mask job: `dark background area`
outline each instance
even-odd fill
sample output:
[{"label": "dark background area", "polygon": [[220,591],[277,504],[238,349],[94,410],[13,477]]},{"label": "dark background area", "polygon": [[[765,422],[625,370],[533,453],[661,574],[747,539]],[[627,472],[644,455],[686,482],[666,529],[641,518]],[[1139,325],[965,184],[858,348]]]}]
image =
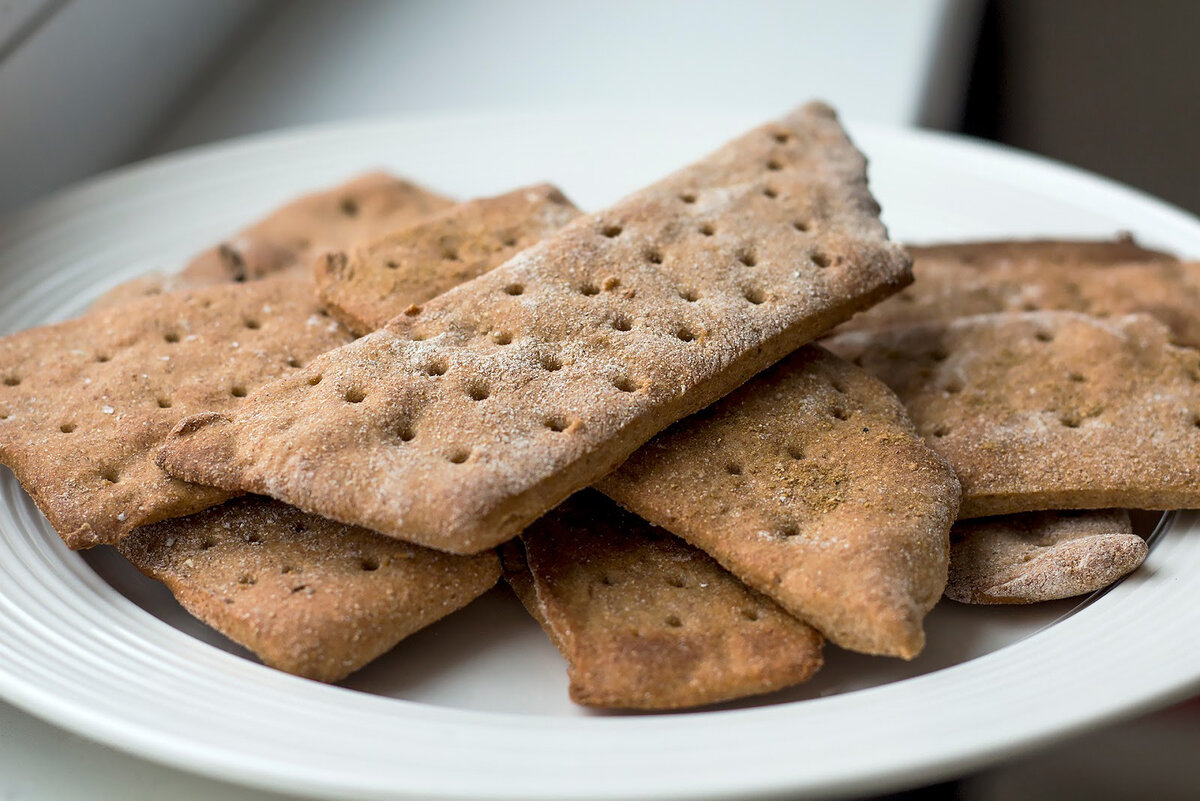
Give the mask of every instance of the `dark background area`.
[{"label": "dark background area", "polygon": [[1200,214],[1200,129],[1195,118],[1200,107],[1200,61],[1195,40],[1200,32],[1200,3],[1189,0],[990,0],[985,6],[962,127],[964,133],[1001,142],[1091,170],[1141,189]]}]

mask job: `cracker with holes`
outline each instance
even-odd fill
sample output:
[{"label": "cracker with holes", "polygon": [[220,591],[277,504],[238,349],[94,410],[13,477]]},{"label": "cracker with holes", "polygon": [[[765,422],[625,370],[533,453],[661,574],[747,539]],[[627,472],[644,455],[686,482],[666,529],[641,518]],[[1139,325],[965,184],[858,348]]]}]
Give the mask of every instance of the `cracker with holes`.
[{"label": "cracker with holes", "polygon": [[414,304],[422,303],[495,267],[554,232],[579,215],[579,211],[555,188],[545,184],[516,190],[499,196],[468,201],[361,247],[327,254],[315,264],[318,292],[327,311],[361,336],[381,328]]},{"label": "cracker with holes", "polygon": [[905,404],[917,428],[954,469],[964,489],[960,517],[975,517],[1040,510],[1106,508],[1176,509],[1200,507],[1200,352],[1170,344],[1170,331],[1154,318],[1139,315],[1103,320],[1069,311],[980,316],[870,332],[846,332],[824,343],[835,352],[860,364],[887,383]]},{"label": "cracker with holes", "polygon": [[1145,540],[1133,533],[1128,512],[1121,510],[1101,510],[1071,513],[1041,512],[961,522],[952,531],[952,557],[946,596],[958,602],[974,604],[1026,604],[1073,597],[1103,589],[1135,570],[1144,560],[1148,551]]},{"label": "cracker with holes", "polygon": [[462,607],[492,587],[500,576],[499,563],[494,553],[458,557],[400,542],[365,530],[333,523],[268,499],[250,496],[183,518],[165,521],[137,530],[118,544],[119,551],[145,574],[166,584],[189,613],[256,653],[268,665],[301,676],[325,682],[338,681],[384,653],[407,636]]},{"label": "cracker with holes", "polygon": [[590,489],[575,496],[536,523],[502,552],[506,578],[567,660],[572,700],[590,706],[636,709],[669,709],[695,706],[772,691],[808,680],[822,664],[820,635],[764,597],[744,586],[704,553],[617,507]]},{"label": "cracker with holes", "polygon": [[865,163],[827,106],[814,103],[738,139],[720,151],[599,213],[582,217],[505,264],[398,317],[383,329],[320,358],[296,375],[263,388],[236,414],[209,413],[183,421],[160,453],[160,465],[178,477],[214,486],[267,494],[317,514],[451,552],[474,553],[511,538],[563,498],[610,471],[659,430],[709,404],[812,338],[910,281],[908,257],[887,239],[866,184]]},{"label": "cracker with holes", "polygon": [[306,277],[315,257],[329,250],[339,250],[368,242],[453,205],[451,200],[404,180],[379,172],[362,175],[341,185],[294,199],[223,243],[200,254],[178,275],[153,274],[136,278],[109,291],[94,303],[94,308],[118,305],[132,299],[176,290],[219,283],[251,281],[284,272]]},{"label": "cracker with holes", "polygon": [[714,405],[656,437],[596,486],[626,508],[680,536],[713,556],[728,570],[846,649],[911,658],[924,646],[923,619],[941,597],[946,581],[950,529],[959,505],[959,484],[944,460],[927,448],[892,391],[865,372],[815,345],[800,350]]},{"label": "cracker with holes", "polygon": [[115,542],[138,526],[204,509],[230,496],[229,492],[185,483],[166,474],[154,464],[155,450],[178,421],[201,410],[231,410],[262,383],[294,371],[318,354],[350,341],[350,334],[338,323],[321,315],[310,282],[280,278],[248,285],[221,285],[139,300],[62,323],[32,329],[0,339],[0,462],[7,464],[70,548]]},{"label": "cracker with holes", "polygon": [[[1078,311],[1102,318],[1133,313],[1147,313],[1170,326],[1175,343],[1200,347],[1200,318],[1194,312],[1200,304],[1200,264],[1161,258],[1140,262],[1087,261],[1064,258],[1070,251],[1060,242],[1062,259],[1053,261],[1038,257],[1010,258],[976,256],[975,260],[926,255],[924,249],[913,250],[915,282],[903,292],[847,322],[843,329],[873,329],[989,313],[1049,310]],[[1077,242],[1080,254],[1103,255],[1098,242],[1089,247]],[[1113,242],[1114,254],[1127,252],[1129,245]]]}]

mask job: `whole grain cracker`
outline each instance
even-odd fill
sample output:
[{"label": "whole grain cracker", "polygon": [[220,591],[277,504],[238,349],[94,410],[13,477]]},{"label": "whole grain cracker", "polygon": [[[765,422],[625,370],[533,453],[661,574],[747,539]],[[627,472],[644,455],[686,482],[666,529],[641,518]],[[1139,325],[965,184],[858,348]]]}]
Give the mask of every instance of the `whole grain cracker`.
[{"label": "whole grain cracker", "polygon": [[1103,320],[1072,312],[1038,312],[979,316],[871,332],[848,332],[826,341],[826,346],[878,376],[896,392],[930,445],[948,460],[964,488],[960,518],[1054,509],[1124,508],[1167,509],[1200,507],[1200,352],[1170,344],[1170,332],[1158,320],[1140,315]]},{"label": "whole grain cracker", "polygon": [[256,653],[266,665],[319,681],[335,682],[360,668],[409,635],[460,608],[492,587],[499,577],[499,561],[492,552],[464,558],[426,549],[308,515],[275,501],[251,495],[185,518],[164,521],[135,531],[119,543],[118,550],[145,574],[166,584],[189,613]]},{"label": "whole grain cracker", "polygon": [[1080,264],[1115,264],[1135,262],[1173,261],[1177,258],[1169,253],[1142,246],[1127,232],[1110,239],[1080,239],[1076,240],[1030,239],[985,240],[917,245],[910,244],[908,248],[915,262],[943,261],[965,267],[989,266],[1002,263],[1030,262],[1044,265],[1065,266]]},{"label": "whole grain cracker", "polygon": [[[925,256],[921,249],[914,250],[916,282],[898,295],[844,323],[843,329],[873,329],[989,313],[1052,310],[1076,311],[1104,318],[1133,313],[1145,313],[1157,317],[1171,329],[1174,343],[1200,347],[1200,318],[1194,311],[1200,304],[1200,263],[1179,262],[1165,258],[1140,262],[1126,262],[1066,260],[1055,262],[1033,258],[981,258],[969,263],[948,258]],[[1109,243],[1119,253],[1130,249],[1118,243]],[[1080,252],[1096,254],[1099,244],[1085,249]]]},{"label": "whole grain cracker", "polygon": [[553,186],[543,184],[460,204],[363,246],[327,254],[315,262],[318,293],[327,310],[355,333],[361,335],[377,330],[414,304],[419,304],[488,271],[564,226],[581,213]]},{"label": "whole grain cracker", "polygon": [[607,473],[662,428],[712,402],[813,337],[909,281],[908,258],[887,239],[865,181],[865,164],[826,105],[810,104],[776,123],[754,130],[716,153],[596,215],[583,217],[498,268],[394,319],[386,328],[319,359],[296,376],[264,388],[236,415],[210,414],[182,422],[160,453],[160,463],[174,475],[206,484],[268,494],[311,512],[445,550],[469,554],[505,541],[574,491]]},{"label": "whole grain cracker", "polygon": [[1039,512],[958,523],[952,534],[952,558],[946,596],[958,602],[974,604],[1025,604],[1067,598],[1098,591],[1126,576],[1143,563],[1148,551],[1145,541],[1133,533],[1128,513],[1120,509],[1071,513]]},{"label": "whole grain cracker", "polygon": [[269,215],[220,244],[199,254],[177,275],[152,274],[139,277],[115,287],[95,302],[93,308],[111,307],[135,299],[171,291],[219,283],[249,281],[284,272],[295,272],[297,277],[306,276],[314,258],[328,250],[339,250],[368,242],[426,216],[453,206],[453,201],[410,182],[382,172],[367,173],[338,186],[299,197],[274,210]]},{"label": "whole grain cracker", "polygon": [[655,438],[596,486],[627,509],[689,541],[718,560],[725,568],[845,649],[912,658],[924,645],[923,619],[941,597],[946,581],[950,530],[958,508],[960,486],[945,461],[926,446],[892,391],[863,371],[814,345],[805,347],[701,413],[687,419]]},{"label": "whole grain cracker", "polygon": [[320,313],[310,281],[281,278],[246,286],[220,285],[144,299],[59,324],[35,328],[0,339],[0,463],[7,464],[64,540],[73,549],[114,542],[138,526],[198,511],[230,497],[227,491],[189,484],[169,476],[155,465],[155,449],[180,419],[203,410],[232,410],[261,383],[296,370],[318,354],[352,339],[341,325]]},{"label": "whole grain cracker", "polygon": [[571,698],[582,705],[630,709],[676,709],[763,693],[806,681],[822,666],[821,635],[735,579],[704,553],[620,509],[591,490],[578,494],[534,524],[516,541],[504,547],[503,558],[506,578],[568,662]]}]

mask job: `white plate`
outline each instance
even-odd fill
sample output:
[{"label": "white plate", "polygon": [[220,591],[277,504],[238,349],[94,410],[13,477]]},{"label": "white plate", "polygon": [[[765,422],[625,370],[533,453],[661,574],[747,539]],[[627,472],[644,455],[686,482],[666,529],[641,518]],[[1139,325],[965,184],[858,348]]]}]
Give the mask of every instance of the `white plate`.
[{"label": "white plate", "polygon": [[[502,589],[415,637],[340,688],[319,685],[264,668],[186,617],[161,586],[143,579],[108,551],[74,555],[65,549],[8,473],[0,471],[0,695],[36,714],[102,742],[178,767],[276,790],[347,797],[534,798],[687,798],[864,792],[952,775],[1090,725],[1183,696],[1200,682],[1200,663],[1190,645],[1200,629],[1200,538],[1193,513],[1167,517],[1143,570],[1082,607],[1069,601],[1033,609],[940,606],[929,621],[929,649],[913,664],[828,650],[828,667],[807,687],[740,705],[684,714],[621,716],[589,713],[569,705],[562,662],[540,631]],[[168,268],[294,193],[338,181],[358,170],[381,165],[461,196],[497,192],[526,182],[553,179],[584,207],[596,208],[703,153],[756,121],[739,114],[610,115],[516,116],[356,123],[266,136],[159,159],[92,181],[44,202],[0,226],[0,332],[69,316],[110,285],[150,268]],[[908,241],[988,236],[1095,235],[1131,230],[1148,243],[1200,256],[1200,221],[1128,189],[1034,158],[944,136],[861,127],[853,131],[872,161],[872,181],[894,235]]]}]

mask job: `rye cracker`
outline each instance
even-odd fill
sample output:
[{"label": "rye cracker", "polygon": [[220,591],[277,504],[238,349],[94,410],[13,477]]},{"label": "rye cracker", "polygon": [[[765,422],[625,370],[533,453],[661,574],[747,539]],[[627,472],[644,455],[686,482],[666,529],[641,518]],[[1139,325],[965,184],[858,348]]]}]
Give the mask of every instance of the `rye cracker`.
[{"label": "rye cracker", "polygon": [[315,267],[319,296],[328,311],[359,336],[375,331],[413,305],[423,303],[494,268],[564,226],[580,213],[556,188],[545,184],[515,190],[499,196],[473,200],[446,210],[361,247],[329,253],[317,259]]},{"label": "rye cracker", "polygon": [[132,299],[218,283],[250,281],[289,271],[305,277],[315,257],[328,250],[339,250],[366,243],[424,217],[453,206],[453,201],[407,181],[382,172],[367,173],[336,187],[308,194],[289,202],[222,243],[199,254],[177,275],[152,274],[136,278],[112,289],[95,302],[94,309],[117,305]]},{"label": "rye cracker", "polygon": [[1025,604],[1073,597],[1103,589],[1132,572],[1143,563],[1148,551],[1145,541],[1133,533],[1128,513],[1122,510],[1102,510],[1075,513],[1043,512],[967,521],[957,525],[952,533],[952,558],[946,596],[956,601],[973,604]]},{"label": "rye cracker", "polygon": [[166,584],[189,613],[256,653],[265,664],[290,673],[325,682],[338,681],[384,653],[407,636],[469,603],[494,585],[499,577],[499,561],[492,552],[466,557],[445,554],[311,516],[277,502],[251,495],[185,518],[160,522],[134,532],[119,543],[118,550],[145,574]]},{"label": "rye cracker", "polygon": [[919,248],[914,251],[915,283],[896,296],[846,322],[842,329],[874,329],[991,313],[1061,310],[1076,311],[1103,318],[1143,312],[1158,318],[1171,329],[1174,343],[1200,348],[1200,317],[1194,312],[1200,305],[1200,263],[1163,259],[1135,262],[1124,262],[1068,260],[1057,262],[1028,258],[979,259],[969,263],[941,257],[928,257]]},{"label": "rye cracker", "polygon": [[0,339],[0,455],[70,548],[115,542],[138,526],[198,511],[230,497],[228,492],[186,483],[165,474],[154,462],[156,448],[180,420],[201,410],[231,410],[242,403],[245,396],[264,382],[295,371],[318,354],[352,339],[341,325],[320,313],[310,281],[281,278],[249,285],[220,285],[144,299],[58,324],[36,328]]},{"label": "rye cracker", "polygon": [[1138,315],[1103,320],[1070,311],[979,316],[872,332],[846,332],[824,343],[833,351],[860,364],[891,387],[903,401],[918,429],[954,469],[964,489],[960,517],[975,517],[1054,509],[1167,509],[1200,507],[1200,352],[1171,345],[1169,330],[1154,318]]},{"label": "rye cracker", "polygon": [[888,241],[866,183],[865,164],[826,105],[812,104],[736,140],[715,154],[598,214],[581,218],[494,270],[394,319],[386,328],[314,361],[306,369],[255,394],[237,415],[213,413],[183,421],[160,453],[160,464],[178,477],[220,487],[267,494],[316,514],[451,552],[475,553],[511,538],[571,493],[608,473],[659,430],[712,402],[831,326],[902,287],[910,278],[907,255]]},{"label": "rye cracker", "polygon": [[1128,234],[1122,234],[1110,239],[1065,240],[1047,239],[1034,239],[988,240],[917,245],[908,245],[915,262],[943,261],[965,267],[986,266],[1001,263],[1031,262],[1045,265],[1110,264],[1176,260],[1175,256],[1169,253],[1144,247]]},{"label": "rye cracker", "polygon": [[894,393],[866,372],[814,345],[801,349],[709,408],[660,434],[596,486],[627,509],[681,537],[710,554],[729,571],[823,633],[831,641],[850,650],[912,658],[924,646],[923,618],[941,597],[946,582],[950,528],[956,517],[960,489],[948,465],[924,444]]},{"label": "rye cracker", "polygon": [[520,539],[504,547],[505,577],[568,661],[571,699],[584,705],[631,709],[669,709],[701,705],[775,690],[808,680],[822,665],[820,634],[742,584],[702,552],[625,511],[590,490],[578,494],[534,524]]}]

